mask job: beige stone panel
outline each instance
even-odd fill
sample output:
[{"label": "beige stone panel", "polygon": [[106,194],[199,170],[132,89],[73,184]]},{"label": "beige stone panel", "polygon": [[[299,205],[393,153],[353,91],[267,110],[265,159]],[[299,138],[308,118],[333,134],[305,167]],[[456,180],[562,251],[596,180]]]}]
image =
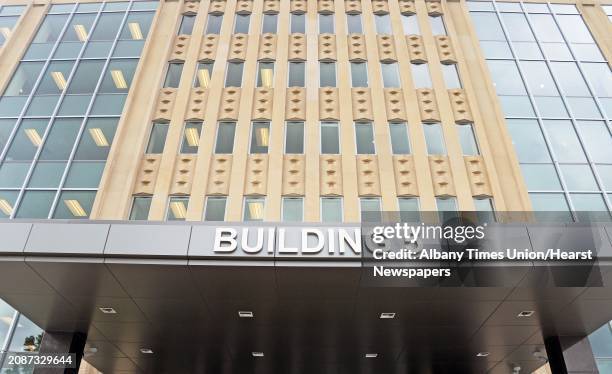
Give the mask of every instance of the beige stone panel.
[{"label": "beige stone panel", "polygon": [[180,154],[177,158],[175,168],[174,175],[170,191],[170,194],[175,195],[190,195],[195,165],[197,157],[195,154]]},{"label": "beige stone panel", "polygon": [[229,191],[229,185],[232,167],[232,155],[220,154],[216,154],[212,156],[210,168],[210,174],[208,178],[208,182],[207,195],[228,195]]},{"label": "beige stone panel", "polygon": [[318,37],[318,59],[321,61],[331,62],[337,60],[336,35],[332,34],[320,34]]},{"label": "beige stone panel", "polygon": [[226,2],[225,0],[214,0],[210,2],[209,13],[214,14],[222,14],[225,12]]},{"label": "beige stone panel", "polygon": [[388,14],[389,12],[389,8],[387,0],[373,0],[371,1],[372,9],[374,14]]},{"label": "beige stone panel", "polygon": [[198,11],[199,5],[199,1],[185,1],[183,5],[182,12],[182,14],[189,15],[196,15]]},{"label": "beige stone panel", "polygon": [[318,13],[326,14],[330,14],[334,13],[334,1],[332,0],[319,0],[317,3],[317,9]]},{"label": "beige stone panel", "polygon": [[410,60],[412,63],[416,63],[418,64],[427,62],[427,58],[423,42],[422,36],[418,35],[406,35],[406,43],[407,43]]},{"label": "beige stone panel", "polygon": [[369,121],[373,120],[371,89],[369,88],[352,88],[352,98],[353,120],[358,121]]},{"label": "beige stone panel", "polygon": [[270,88],[264,88],[260,87],[255,89],[254,96],[252,112],[251,116],[253,120],[271,120],[272,118],[273,109],[274,89]]},{"label": "beige stone panel", "polygon": [[198,58],[199,61],[206,62],[211,62],[215,61],[216,57],[217,48],[219,39],[219,36],[215,34],[207,34],[209,35],[204,35],[203,40]]},{"label": "beige stone panel", "polygon": [[305,34],[297,33],[293,33],[295,34],[290,34],[289,39],[289,52],[288,59],[291,61],[305,61],[307,57],[306,36]]},{"label": "beige stone panel", "polygon": [[158,102],[153,120],[162,120],[169,121],[172,115],[172,111],[176,100],[177,93],[177,89],[173,88],[162,88],[158,96]]},{"label": "beige stone panel", "polygon": [[276,52],[277,38],[276,34],[266,33],[260,37],[259,45],[258,60],[263,61],[274,61],[276,58]]},{"label": "beige stone panel", "polygon": [[344,6],[346,14],[357,14],[362,12],[361,0],[344,0]]},{"label": "beige stone panel", "polygon": [[457,58],[454,51],[451,40],[448,36],[440,35],[436,35],[435,37],[438,54],[441,62],[445,64],[452,64],[457,62]]},{"label": "beige stone panel", "polygon": [[286,89],[286,111],[285,118],[288,120],[306,120],[306,89],[303,87],[291,87]]},{"label": "beige stone panel", "polygon": [[380,196],[381,194],[380,188],[379,173],[378,159],[376,155],[357,155],[356,157],[357,179],[359,196]]},{"label": "beige stone panel", "polygon": [[[407,47],[404,47],[408,41],[404,34],[402,11],[407,7],[406,15],[412,13],[412,8],[416,13],[416,9],[413,1],[408,2],[404,1],[400,2],[389,2],[391,24],[396,42],[400,77],[402,82],[402,91],[404,99],[404,104],[406,109],[407,123],[410,135],[410,142],[418,192],[420,209],[424,211],[436,210],[436,203],[433,189],[426,144],[422,126],[417,95],[414,87],[411,70],[410,55]],[[397,187],[397,179],[396,181],[396,188],[398,195],[400,191]]]},{"label": "beige stone panel", "polygon": [[253,1],[251,0],[237,0],[236,11],[236,13],[241,14],[248,14],[252,13],[253,7]]},{"label": "beige stone panel", "polygon": [[280,1],[278,0],[264,0],[263,8],[263,12],[267,14],[274,14],[279,13],[280,7]]},{"label": "beige stone panel", "polygon": [[377,35],[377,41],[378,51],[379,57],[381,62],[386,62],[388,63],[397,61],[397,57],[393,39],[392,35]]},{"label": "beige stone panel", "polygon": [[236,87],[228,87],[224,88],[222,93],[218,116],[219,120],[237,120],[240,106],[241,89]]},{"label": "beige stone panel", "polygon": [[228,61],[237,62],[243,61],[246,59],[248,40],[248,34],[234,34],[231,39],[228,57]]},{"label": "beige stone panel", "polygon": [[135,185],[133,191],[134,194],[153,194],[156,180],[159,172],[159,168],[161,161],[161,154],[145,154],[142,159],[138,172]]},{"label": "beige stone panel", "polygon": [[252,154],[247,157],[246,173],[244,191],[244,195],[254,195],[265,196],[267,189],[268,163],[268,154]]},{"label": "beige stone panel", "polygon": [[419,196],[415,165],[413,157],[409,155],[393,155],[393,164],[395,177],[397,196]]},{"label": "beige stone panel", "polygon": [[307,1],[305,0],[290,0],[290,12],[299,14],[302,13],[306,13],[307,7]]},{"label": "beige stone panel", "polygon": [[388,121],[406,121],[407,117],[405,108],[404,103],[404,98],[403,93],[401,88],[385,88],[384,91],[385,102],[386,110],[386,114]]},{"label": "beige stone panel", "polygon": [[426,5],[427,13],[432,16],[440,16],[443,14],[442,7],[440,3],[441,2],[426,2]]},{"label": "beige stone panel", "polygon": [[186,120],[204,120],[204,116],[208,97],[208,90],[203,88],[192,88],[189,100],[186,116]]},{"label": "beige stone panel", "polygon": [[440,122],[440,115],[433,90],[431,89],[416,89],[419,104],[419,108],[421,117],[421,121],[425,123],[431,123]]},{"label": "beige stone panel", "polygon": [[492,193],[485,163],[482,156],[464,156],[465,163],[469,178],[471,191],[473,196],[482,197],[491,197]]},{"label": "beige stone panel", "polygon": [[305,192],[305,155],[301,154],[288,154],[283,156],[283,168],[282,191],[282,196],[303,196]]},{"label": "beige stone panel", "polygon": [[350,61],[367,61],[366,49],[365,38],[363,34],[350,34],[348,37],[348,53]]},{"label": "beige stone panel", "polygon": [[175,41],[170,57],[170,61],[184,61],[190,39],[190,35],[177,35]]},{"label": "beige stone panel", "polygon": [[342,183],[342,170],[341,155],[320,155],[319,165],[320,167],[320,196],[341,196],[343,192]]},{"label": "beige stone panel", "polygon": [[455,191],[451,169],[451,167],[448,156],[438,155],[430,155],[429,160],[432,178],[432,182],[434,189],[435,196],[455,196]]},{"label": "beige stone panel", "polygon": [[319,89],[319,116],[320,120],[338,120],[340,116],[339,103],[339,92],[338,88],[332,87],[323,87]]},{"label": "beige stone panel", "polygon": [[455,120],[456,123],[460,124],[473,122],[473,119],[465,90],[461,89],[449,89],[448,92]]},{"label": "beige stone panel", "polygon": [[404,15],[411,15],[416,14],[416,10],[414,2],[414,0],[400,0],[399,3],[400,13]]}]

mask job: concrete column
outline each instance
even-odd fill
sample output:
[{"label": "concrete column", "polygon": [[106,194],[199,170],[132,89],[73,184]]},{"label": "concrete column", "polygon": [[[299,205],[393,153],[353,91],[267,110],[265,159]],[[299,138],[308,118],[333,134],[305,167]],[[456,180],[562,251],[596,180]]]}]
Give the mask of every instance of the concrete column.
[{"label": "concrete column", "polygon": [[551,370],[554,374],[599,374],[588,338],[585,336],[581,337],[565,336],[553,336],[545,339],[545,345]]},{"label": "concrete column", "polygon": [[33,374],[77,374],[83,357],[84,349],[87,338],[86,333],[72,332],[45,332],[41,344],[39,351],[40,355],[66,354],[68,353],[76,355],[76,368],[68,368],[64,369],[58,368],[39,368],[35,369]]}]

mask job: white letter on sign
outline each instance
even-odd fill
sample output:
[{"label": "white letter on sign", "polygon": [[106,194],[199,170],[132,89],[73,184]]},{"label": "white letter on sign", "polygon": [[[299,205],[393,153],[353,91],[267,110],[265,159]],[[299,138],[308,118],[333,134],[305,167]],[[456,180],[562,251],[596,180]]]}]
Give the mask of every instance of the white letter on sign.
[{"label": "white letter on sign", "polygon": [[221,252],[233,252],[237,247],[237,243],[236,239],[237,235],[237,230],[230,228],[217,228],[215,232],[214,249],[214,253]]}]

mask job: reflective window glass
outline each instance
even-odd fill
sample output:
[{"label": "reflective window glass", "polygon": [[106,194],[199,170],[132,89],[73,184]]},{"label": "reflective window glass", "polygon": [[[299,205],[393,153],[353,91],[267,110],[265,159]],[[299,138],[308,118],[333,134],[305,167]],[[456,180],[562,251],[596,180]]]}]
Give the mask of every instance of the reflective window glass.
[{"label": "reflective window glass", "polygon": [[85,219],[89,217],[96,193],[95,191],[65,191],[61,193],[53,218],[58,219]]},{"label": "reflective window glass", "polygon": [[204,216],[204,221],[224,221],[225,219],[226,202],[227,198],[225,197],[208,197],[206,200],[206,206]]},{"label": "reflective window glass", "polygon": [[70,73],[74,64],[74,61],[56,61],[49,64],[37,89],[35,95],[59,95],[67,88],[67,80],[69,79]]},{"label": "reflective window glass", "polygon": [[215,147],[215,154],[230,154],[233,152],[235,129],[235,122],[221,122],[218,126],[216,142]]},{"label": "reflective window glass", "polygon": [[528,190],[533,191],[540,191],[561,190],[561,185],[556,170],[552,164],[521,164],[521,167]]},{"label": "reflective window glass", "polygon": [[261,62],[261,60],[258,64],[257,77],[257,87],[272,88],[274,85],[274,62]]},{"label": "reflective window glass", "polygon": [[432,87],[432,84],[428,68],[428,64],[424,63],[425,64],[411,64],[413,83],[414,81],[415,88],[427,88]]},{"label": "reflective window glass", "polygon": [[363,33],[361,18],[361,14],[347,14],[347,22],[348,32],[349,34],[354,33],[360,34]]},{"label": "reflective window glass", "polygon": [[578,121],[577,126],[583,140],[585,148],[594,162],[601,163],[612,163],[612,136],[604,122],[596,121]]},{"label": "reflective window glass", "polygon": [[526,82],[534,96],[558,96],[559,94],[548,68],[544,61],[522,61],[521,65]]},{"label": "reflective window glass", "polygon": [[184,35],[191,35],[194,26],[196,15],[186,14],[182,16],[182,18],[181,23],[178,32],[179,35],[183,34]]},{"label": "reflective window glass", "polygon": [[374,137],[373,127],[371,122],[359,122],[355,123],[356,143],[356,148],[357,154],[375,154],[375,150]]},{"label": "reflective window glass", "polygon": [[243,67],[243,62],[228,62],[227,69],[225,84],[225,87],[241,87],[242,83]]},{"label": "reflective window glass", "polygon": [[37,326],[26,317],[24,315],[20,315],[16,327],[15,331],[10,343],[9,351],[14,352],[35,352],[39,350],[42,340],[43,330]]},{"label": "reflective window glass", "polygon": [[561,173],[565,182],[566,188],[573,191],[593,191],[598,189],[595,179],[590,167],[588,165],[570,164],[560,165]]},{"label": "reflective window glass", "polygon": [[64,186],[65,188],[98,188],[105,166],[105,162],[84,162],[76,161],[71,164]]},{"label": "reflective window glass", "polygon": [[247,197],[245,200],[243,216],[243,221],[263,221],[264,216],[265,200],[264,198]]},{"label": "reflective window glass", "polygon": [[99,89],[99,93],[127,93],[131,85],[138,62],[138,60],[132,59],[124,59],[120,60],[111,60],[109,64]]},{"label": "reflective window glass", "polygon": [[367,63],[363,62],[359,63],[351,62],[351,77],[352,87],[368,87],[368,82]]},{"label": "reflective window glass", "polygon": [[23,119],[13,139],[6,156],[6,160],[32,160],[36,152],[43,142],[43,137],[48,123],[48,119]]},{"label": "reflective window glass", "polygon": [[223,17],[223,15],[209,14],[206,27],[206,31],[205,34],[218,34],[220,33]]},{"label": "reflective window glass", "polygon": [[401,17],[403,28],[404,34],[407,35],[420,35],[420,31],[417,18],[416,15],[402,15]]},{"label": "reflective window glass", "polygon": [[429,16],[430,25],[432,30],[433,35],[446,35],[446,30],[442,16]]},{"label": "reflective window glass", "polygon": [[148,218],[150,207],[152,201],[152,197],[146,196],[141,196],[133,198],[132,208],[130,213],[129,220],[147,220]]},{"label": "reflective window glass", "polygon": [[290,23],[290,33],[305,33],[306,27],[306,19],[305,14],[297,14],[293,13],[291,14]]},{"label": "reflective window glass", "polygon": [[41,161],[36,164],[28,183],[28,188],[58,188],[67,163],[65,162],[49,162]]},{"label": "reflective window glass", "polygon": [[175,88],[179,87],[180,80],[183,68],[184,63],[170,63],[166,72],[166,76],[165,78],[163,87]]},{"label": "reflective window glass", "polygon": [[250,20],[250,14],[236,14],[236,17],[234,27],[234,34],[242,33],[247,34],[248,34],[249,30]]},{"label": "reflective window glass", "polygon": [[43,62],[21,62],[14,74],[7,88],[4,93],[5,96],[12,96],[29,95],[34,87],[34,85],[43,67]]},{"label": "reflective window glass", "polygon": [[146,151],[147,154],[159,154],[163,153],[165,143],[169,125],[167,123],[155,122],[152,126],[149,140],[148,145]]},{"label": "reflective window glass", "polygon": [[12,132],[15,125],[16,121],[15,119],[0,119],[0,154],[1,154],[4,147],[8,142],[11,132]]},{"label": "reflective window glass", "polygon": [[282,200],[282,222],[303,222],[303,198],[292,198],[284,197]]},{"label": "reflective window glass", "polygon": [[289,62],[289,68],[288,87],[305,87],[305,62]]},{"label": "reflective window glass", "polygon": [[44,143],[40,157],[41,160],[68,160],[82,123],[82,119],[56,119],[53,123],[50,131]]},{"label": "reflective window glass", "polygon": [[[19,191],[0,191],[0,218],[9,218],[13,212],[15,207],[15,203],[18,197]],[[8,322],[7,325],[0,324],[0,341],[3,341],[4,337],[3,335],[6,330],[2,330],[8,328]],[[5,317],[4,313],[7,311],[1,307],[0,305],[0,317]],[[0,300],[0,304],[2,303]]]},{"label": "reflective window glass", "polygon": [[321,222],[343,222],[342,202],[342,198],[336,197],[326,197],[321,199]]},{"label": "reflective window glass", "polygon": [[340,154],[340,147],[339,128],[337,122],[321,122],[320,136],[321,138],[321,154]]},{"label": "reflective window glass", "polygon": [[33,218],[45,219],[48,217],[52,202],[55,196],[55,191],[26,191],[18,208],[16,218]]},{"label": "reflective window glass", "polygon": [[573,126],[570,121],[560,120],[556,121],[549,120],[544,122],[544,127],[546,131],[556,158],[559,162],[576,163],[586,162],[586,158],[583,150]]},{"label": "reflective window glass", "polygon": [[320,76],[320,87],[336,87],[336,66],[335,62],[319,62]]},{"label": "reflective window glass", "polygon": [[505,41],[506,39],[502,28],[498,18],[495,14],[489,13],[473,13],[471,14],[477,34],[480,40],[490,40]]},{"label": "reflective window glass", "polygon": [[319,34],[328,33],[332,34],[335,32],[334,25],[334,17],[336,17],[332,14],[320,14],[318,15],[319,27]]},{"label": "reflective window glass", "polygon": [[96,86],[101,75],[104,64],[104,60],[81,60],[72,79],[67,92],[69,94],[93,94]]},{"label": "reflective window glass", "polygon": [[267,33],[276,34],[277,30],[277,21],[278,17],[277,14],[264,14],[263,17],[262,33]]},{"label": "reflective window glass", "polygon": [[380,202],[380,198],[360,198],[360,206],[361,220],[364,222],[380,222],[382,219],[382,215]]},{"label": "reflective window glass", "polygon": [[389,14],[375,14],[374,17],[376,28],[377,33],[380,34],[393,34],[392,30],[391,25]]},{"label": "reflective window glass", "polygon": [[397,87],[397,88],[401,87],[398,68],[397,63],[381,63],[381,67],[384,87],[386,88]]},{"label": "reflective window glass", "polygon": [[509,120],[507,122],[508,129],[510,133],[514,147],[520,162],[550,162],[551,160],[544,137],[536,120]]},{"label": "reflective window glass", "polygon": [[428,154],[433,155],[445,155],[446,151],[442,129],[440,123],[435,123],[433,124],[423,124],[423,128]]},{"label": "reflective window glass", "polygon": [[609,67],[607,63],[583,63],[581,66],[587,77],[587,79],[593,88],[595,94],[601,97],[612,97],[612,72]]},{"label": "reflective window glass", "polygon": [[53,43],[57,41],[68,18],[68,15],[47,15],[39,28],[37,33],[32,42],[33,43]]},{"label": "reflective window glass", "polygon": [[94,41],[111,41],[115,39],[120,28],[124,15],[123,13],[103,13],[98,20],[90,39]]},{"label": "reflective window glass", "polygon": [[[143,41],[147,38],[155,12],[131,12],[128,17],[119,38],[122,40],[128,40]],[[194,17],[190,17],[191,20],[187,20],[185,26],[188,27],[188,23],[193,21]],[[191,33],[191,29],[189,29],[189,33]],[[184,33],[188,33],[186,29]]]},{"label": "reflective window glass", "polygon": [[304,122],[287,122],[286,126],[285,139],[285,154],[300,154],[304,153]]},{"label": "reflective window glass", "polygon": [[421,218],[419,210],[419,202],[418,198],[404,197],[398,199],[399,217],[400,221],[405,222],[419,222]]},{"label": "reflective window glass", "polygon": [[270,122],[253,122],[251,130],[250,153],[255,154],[263,154],[268,153],[269,142],[270,136]]},{"label": "reflective window glass", "polygon": [[118,118],[88,118],[85,129],[81,136],[74,160],[106,160],[111,146],[113,142],[117,126]]},{"label": "reflective window glass", "polygon": [[457,126],[459,138],[463,155],[470,156],[474,156],[479,155],[479,151],[474,132],[472,124],[461,124]]},{"label": "reflective window glass", "polygon": [[204,88],[208,88],[212,75],[213,63],[209,63],[199,62],[196,71],[196,76],[194,80],[194,87]]},{"label": "reflective window glass", "polygon": [[441,67],[446,87],[449,89],[461,88],[462,86],[458,73],[457,68],[455,64],[440,64]]},{"label": "reflective window glass", "polygon": [[397,155],[406,154],[410,154],[410,145],[407,126],[405,123],[390,123],[389,127],[391,139],[392,153]]},{"label": "reflective window glass", "polygon": [[184,126],[184,130],[180,153],[185,154],[197,154],[201,139],[202,122],[186,122]]},{"label": "reflective window glass", "polygon": [[185,221],[189,202],[189,197],[183,197],[185,196],[178,197],[174,196],[170,197],[167,210],[166,219],[168,221]]}]

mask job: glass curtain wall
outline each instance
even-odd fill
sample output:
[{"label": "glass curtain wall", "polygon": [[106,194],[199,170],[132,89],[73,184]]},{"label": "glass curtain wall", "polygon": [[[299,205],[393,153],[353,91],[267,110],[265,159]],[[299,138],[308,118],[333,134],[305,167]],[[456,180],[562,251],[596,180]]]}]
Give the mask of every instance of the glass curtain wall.
[{"label": "glass curtain wall", "polygon": [[69,4],[51,5],[0,100],[0,218],[41,218],[80,219],[89,217],[99,183],[134,74],[158,4],[152,1]]}]

